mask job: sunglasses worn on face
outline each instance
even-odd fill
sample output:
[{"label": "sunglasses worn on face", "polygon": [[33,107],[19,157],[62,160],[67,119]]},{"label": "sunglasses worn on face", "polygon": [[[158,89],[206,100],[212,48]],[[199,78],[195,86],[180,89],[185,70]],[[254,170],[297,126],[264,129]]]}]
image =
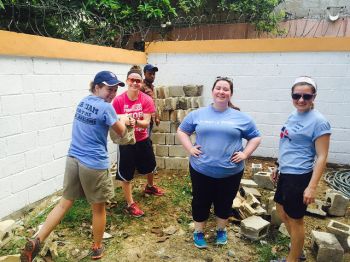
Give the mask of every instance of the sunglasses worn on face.
[{"label": "sunglasses worn on face", "polygon": [[141,79],[128,78],[128,80],[132,82],[132,83],[136,82],[137,84],[141,83]]},{"label": "sunglasses worn on face", "polygon": [[304,101],[311,100],[314,96],[314,94],[306,94],[292,93],[292,95],[291,95],[293,100],[298,100],[302,97]]}]

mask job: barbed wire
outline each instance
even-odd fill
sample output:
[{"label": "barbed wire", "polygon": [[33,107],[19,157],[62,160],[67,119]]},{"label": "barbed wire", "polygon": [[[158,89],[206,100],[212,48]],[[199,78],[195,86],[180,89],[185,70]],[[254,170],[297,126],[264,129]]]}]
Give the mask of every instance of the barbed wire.
[{"label": "barbed wire", "polygon": [[6,5],[0,18],[0,29],[17,32],[64,39],[69,41],[82,42],[100,45],[120,47],[130,49],[135,49],[135,43],[169,40],[180,41],[178,40],[239,39],[272,37],[287,38],[300,38],[330,36],[339,37],[350,36],[350,9],[346,7],[336,8],[337,14],[333,14],[328,8],[323,14],[315,15],[310,10],[307,16],[299,17],[295,14],[287,13],[284,21],[280,23],[280,34],[272,33],[257,32],[250,22],[254,21],[255,17],[230,12],[218,14],[195,16],[180,16],[158,25],[147,25],[141,22],[136,25],[131,25],[127,27],[112,23],[108,19],[84,10],[73,10],[54,1],[50,1],[50,5],[43,0],[39,0],[36,5],[24,4],[16,4]]}]

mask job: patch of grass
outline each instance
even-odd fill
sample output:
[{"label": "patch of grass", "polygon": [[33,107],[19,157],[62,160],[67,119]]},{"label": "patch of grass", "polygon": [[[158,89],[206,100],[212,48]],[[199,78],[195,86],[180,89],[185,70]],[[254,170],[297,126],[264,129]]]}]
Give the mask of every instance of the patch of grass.
[{"label": "patch of grass", "polygon": [[23,236],[23,238],[16,238],[6,245],[0,248],[0,257],[2,256],[18,254],[19,252],[24,246],[26,242],[26,240]]},{"label": "patch of grass", "polygon": [[47,216],[55,206],[56,205],[53,205],[49,207],[42,211],[34,217],[33,218],[29,218],[28,222],[26,223],[28,227],[30,227],[34,228],[43,223],[45,220]]},{"label": "patch of grass", "polygon": [[90,223],[92,220],[91,207],[89,203],[84,199],[80,199],[75,201],[72,207],[67,213],[64,218],[63,217],[62,224],[63,226],[73,228],[77,226],[82,224],[84,222]]},{"label": "patch of grass", "polygon": [[259,258],[259,262],[264,262],[276,259],[283,257],[286,257],[288,252],[288,245],[289,241],[290,241],[288,237],[286,237],[279,233],[276,238],[272,236],[274,235],[270,234],[269,235],[265,241],[267,241],[267,243],[256,242],[256,248]]}]

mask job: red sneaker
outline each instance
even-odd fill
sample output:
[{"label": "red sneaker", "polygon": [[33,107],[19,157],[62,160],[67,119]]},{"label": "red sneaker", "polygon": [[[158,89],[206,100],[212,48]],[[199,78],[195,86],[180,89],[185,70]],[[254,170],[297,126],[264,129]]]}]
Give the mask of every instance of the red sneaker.
[{"label": "red sneaker", "polygon": [[35,238],[37,239],[29,239],[26,244],[24,248],[21,252],[20,259],[21,262],[29,262],[33,261],[33,260],[39,252],[40,250],[40,242],[39,238]]},{"label": "red sneaker", "polygon": [[125,208],[126,212],[130,214],[131,216],[136,217],[140,217],[144,215],[144,213],[138,206],[136,202],[133,203],[129,206]]},{"label": "red sneaker", "polygon": [[155,185],[151,186],[151,187],[147,185],[146,186],[144,192],[147,194],[158,196],[161,196],[165,194],[164,190],[159,187],[158,187]]}]

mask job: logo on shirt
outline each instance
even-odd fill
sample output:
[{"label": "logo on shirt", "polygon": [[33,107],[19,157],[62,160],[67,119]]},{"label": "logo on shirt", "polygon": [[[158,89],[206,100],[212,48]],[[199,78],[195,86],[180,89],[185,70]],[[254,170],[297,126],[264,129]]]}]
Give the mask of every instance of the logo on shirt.
[{"label": "logo on shirt", "polygon": [[290,141],[291,141],[291,137],[290,139],[288,131],[284,125],[281,130],[280,137],[281,139],[286,138]]}]

